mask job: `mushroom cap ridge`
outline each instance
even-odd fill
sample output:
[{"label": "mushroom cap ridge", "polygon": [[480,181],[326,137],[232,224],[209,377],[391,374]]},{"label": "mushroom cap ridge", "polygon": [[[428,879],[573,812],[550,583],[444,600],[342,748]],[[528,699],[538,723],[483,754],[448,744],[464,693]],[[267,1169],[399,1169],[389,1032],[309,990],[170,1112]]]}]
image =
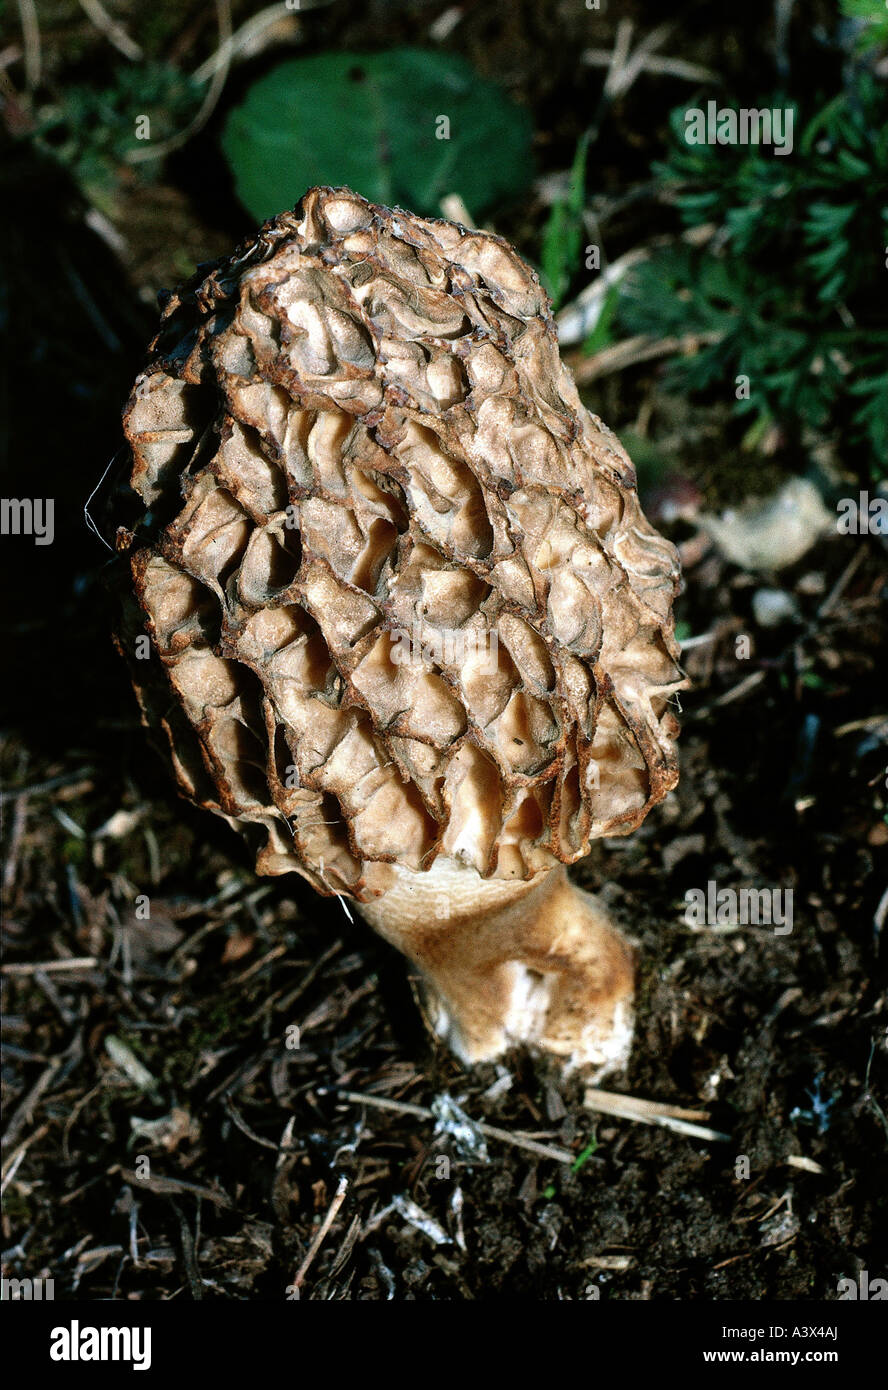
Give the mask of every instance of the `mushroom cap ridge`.
[{"label": "mushroom cap ridge", "polygon": [[137,633],[150,635],[151,661],[130,661],[146,720],[164,731],[180,788],[254,838],[260,873],[300,872],[319,890],[369,901],[391,885],[393,864],[423,872],[441,855],[472,866],[485,878],[524,878],[583,857],[596,836],[630,833],[678,781],[670,697],[684,685],[671,612],[680,577],[677,553],[641,513],[632,464],[613,433],[586,410],[560,357],[550,305],[535,272],[498,236],[372,204],[347,189],[315,188],[226,259],[202,268],[165,303],[160,328],[124,412],[134,488],[147,510],[135,532],[120,533],[132,576],[119,645],[130,658]]}]

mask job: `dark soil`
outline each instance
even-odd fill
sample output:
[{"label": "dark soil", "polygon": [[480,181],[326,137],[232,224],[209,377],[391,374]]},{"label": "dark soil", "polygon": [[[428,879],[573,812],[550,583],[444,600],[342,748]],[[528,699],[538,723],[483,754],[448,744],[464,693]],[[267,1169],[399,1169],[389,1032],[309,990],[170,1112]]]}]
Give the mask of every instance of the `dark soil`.
[{"label": "dark soil", "polygon": [[[861,565],[837,617],[818,626],[808,647],[841,658],[834,687],[804,701],[773,655],[755,664],[766,676],[754,697],[714,705],[737,682],[734,656],[717,656],[686,702],[680,791],[631,840],[603,843],[581,872],[641,946],[639,1027],[631,1068],[619,1090],[710,1112],[707,1124],[730,1138],[710,1143],[586,1111],[580,1084],[523,1055],[470,1074],[424,1040],[399,959],[297,880],[256,882],[239,840],[168,792],[135,731],[122,732],[128,706],[122,680],[69,756],[48,759],[16,739],[6,743],[7,783],[20,787],[61,776],[66,784],[15,798],[6,817],[8,964],[94,956],[96,969],[4,977],[8,1151],[31,1140],[3,1217],[7,1273],[46,1267],[61,1292],[92,1298],[124,1296],[283,1297],[343,1174],[350,1180],[345,1203],[305,1282],[310,1298],[475,1298],[489,1296],[664,1298],[830,1298],[839,1278],[885,1266],[885,1096],[874,926],[885,838],[874,810],[884,773],[867,722],[878,643],[885,641],[877,556]],[[335,1088],[427,1106],[446,1091],[473,1117],[582,1154],[596,1144],[578,1171],[490,1140],[488,1163],[467,1164],[430,1121],[337,1101]],[[794,930],[691,931],[681,922],[685,891],[712,879],[722,886],[776,884],[795,890]],[[710,561],[707,585],[691,570],[688,603],[713,626],[744,592]],[[374,1221],[396,1195],[408,1195],[452,1237],[439,1247],[395,1213]],[[145,1090],[133,1085],[106,1052],[110,1035],[125,1043],[156,1081]],[[811,560],[830,583],[845,556],[833,541]],[[807,708],[816,725],[815,755],[800,740]],[[136,919],[136,893],[150,894],[151,922]],[[815,1160],[822,1173],[788,1167],[791,1154]],[[295,1022],[302,1046],[289,1050],[286,1028]],[[60,669],[75,664],[60,633]],[[139,1181],[139,1155],[150,1157],[150,1179]]]}]

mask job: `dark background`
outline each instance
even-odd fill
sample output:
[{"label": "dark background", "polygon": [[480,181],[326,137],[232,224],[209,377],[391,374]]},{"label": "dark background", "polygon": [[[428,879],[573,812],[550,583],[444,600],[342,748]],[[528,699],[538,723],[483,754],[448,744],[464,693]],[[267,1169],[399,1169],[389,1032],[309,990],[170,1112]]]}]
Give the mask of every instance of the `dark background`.
[{"label": "dark background", "polygon": [[[728,561],[699,518],[776,492],[790,476],[813,479],[828,510],[840,496],[878,489],[883,464],[853,426],[853,370],[824,420],[772,413],[753,440],[734,408],[733,373],[694,389],[675,386],[663,355],[588,378],[585,401],[628,441],[649,515],[681,546],[687,581],[676,612],[682,636],[711,635],[688,649],[681,788],[629,841],[603,842],[578,871],[642,947],[638,1034],[629,1075],[606,1086],[701,1111],[728,1142],[708,1142],[596,1114],[583,1106],[582,1084],[525,1055],[469,1074],[424,1036],[402,962],[299,880],[258,881],[238,837],[180,800],[144,738],[122,664],[111,644],[104,546],[85,526],[83,505],[121,445],[119,415],[154,328],[156,293],[235,245],[255,224],[238,203],[219,139],[228,111],[283,57],[411,44],[457,52],[532,114],[536,180],[484,217],[537,265],[580,138],[594,122],[583,196],[609,260],[681,228],[674,202],[656,195],[652,164],[667,157],[670,112],[682,103],[767,105],[785,91],[807,120],[884,63],[884,50],[860,55],[853,28],[829,6],[608,4],[592,13],[578,0],[459,4],[446,38],[429,37],[446,3],[338,3],[281,18],[261,52],[236,60],[208,123],[164,161],[137,168],[99,134],[121,108],[84,99],[137,81],[141,61],[190,74],[218,45],[215,10],[202,3],[107,6],[144,55],[134,63],[73,3],[38,3],[39,69],[8,4],[2,50],[3,497],[55,497],[55,542],[3,536],[3,690],[5,1027],[3,1164],[18,1163],[3,1200],[3,1273],[55,1277],[57,1298],[283,1298],[344,1173],[350,1191],[304,1281],[303,1298],[835,1298],[839,1278],[885,1274],[885,1006],[879,955],[885,907],[885,544],[879,536],[816,535],[800,560],[761,571]],[[577,1170],[492,1142],[488,1163],[467,1161],[428,1119],[336,1102],[331,1086],[427,1107],[446,1090],[475,1118],[584,1155]],[[794,889],[795,931],[690,932],[680,921],[685,890],[707,883]],[[656,51],[717,72],[714,86],[644,70],[622,96],[603,102],[604,68],[579,62],[583,49],[611,50],[628,19],[633,47],[667,19],[675,26]],[[856,328],[886,329],[884,250],[860,231],[861,278],[847,312]],[[792,277],[806,236],[800,223],[774,249],[769,272],[790,287],[770,326],[799,318]],[[396,1196],[409,1196],[451,1236],[440,1246],[396,1212],[375,1221]],[[773,628],[755,623],[753,597],[764,588],[789,596],[793,618]],[[138,1082],[108,1054],[107,1038],[118,1038],[154,1079]],[[68,956],[93,958],[90,969],[20,971]],[[632,337],[618,310],[602,349]],[[735,637],[753,633],[752,660],[737,661]],[[135,1155],[151,1155],[151,1182],[134,1178]],[[590,277],[571,265],[566,305]],[[151,895],[150,927],[132,909],[138,893]],[[298,1053],[281,1045],[289,1023],[303,1033]],[[235,31],[261,7],[233,4]]]}]

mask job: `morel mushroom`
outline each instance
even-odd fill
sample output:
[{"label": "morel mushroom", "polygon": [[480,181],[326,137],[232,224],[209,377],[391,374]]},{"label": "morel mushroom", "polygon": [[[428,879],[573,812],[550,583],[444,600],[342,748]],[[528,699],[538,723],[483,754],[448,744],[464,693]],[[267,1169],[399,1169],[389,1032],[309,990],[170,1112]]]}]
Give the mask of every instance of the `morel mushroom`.
[{"label": "morel mushroom", "polygon": [[147,369],[139,376],[124,415],[135,489],[147,510],[134,531],[119,530],[119,549],[128,550],[135,598],[119,644],[131,655],[138,632],[149,635],[153,660],[132,663],[146,721],[164,730],[178,783],[188,797],[256,838],[260,874],[301,873],[320,893],[353,899],[372,926],[419,967],[434,1027],[466,1062],[492,1058],[521,1042],[601,1071],[623,1063],[632,1036],[633,955],[596,900],[569,883],[564,867],[588,854],[593,837],[629,834],[678,781],[671,697],[682,685],[671,610],[680,577],[676,551],[641,514],[632,464],[612,433],[584,408],[559,355],[549,304],[535,272],[500,237],[370,203],[346,189],[317,188],[223,261],[202,269],[167,301]]}]

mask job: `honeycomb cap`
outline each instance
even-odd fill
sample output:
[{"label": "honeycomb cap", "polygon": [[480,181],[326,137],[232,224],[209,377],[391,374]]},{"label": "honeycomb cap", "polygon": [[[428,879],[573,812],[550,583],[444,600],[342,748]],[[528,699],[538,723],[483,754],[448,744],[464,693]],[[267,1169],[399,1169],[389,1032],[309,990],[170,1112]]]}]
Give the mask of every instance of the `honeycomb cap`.
[{"label": "honeycomb cap", "polygon": [[254,836],[260,873],[300,872],[320,891],[368,901],[389,888],[395,865],[422,872],[440,856],[474,867],[483,878],[523,879],[586,855],[594,837],[630,833],[678,781],[670,697],[683,685],[671,610],[680,579],[676,550],[643,517],[631,462],[614,435],[584,408],[559,354],[549,303],[535,272],[498,236],[372,204],[345,188],[315,188],[225,260],[205,267],[167,299],[148,365],[136,382],[123,419],[132,454],[132,485],[147,509],[133,532],[121,529],[118,545],[129,553],[134,597],[119,642],[129,656],[136,633],[149,634],[152,660],[131,662],[147,721],[162,728],[184,794]]}]

